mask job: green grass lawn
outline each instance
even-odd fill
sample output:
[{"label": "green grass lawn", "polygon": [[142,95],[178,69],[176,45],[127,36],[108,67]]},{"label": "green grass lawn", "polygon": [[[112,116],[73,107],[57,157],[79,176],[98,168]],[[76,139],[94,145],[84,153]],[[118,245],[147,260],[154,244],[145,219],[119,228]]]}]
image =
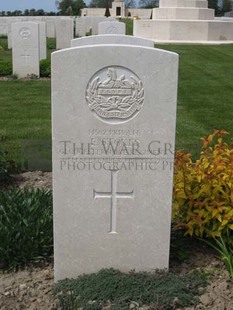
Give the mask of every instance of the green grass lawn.
[{"label": "green grass lawn", "polygon": [[[201,137],[209,134],[215,129],[224,129],[233,134],[233,85],[232,81],[233,71],[233,45],[208,46],[200,45],[162,45],[157,47],[176,52],[180,55],[179,74],[179,82],[177,116],[176,147],[179,148],[188,145],[193,145],[192,151],[196,150],[196,145],[199,144]],[[0,81],[0,136],[7,136],[6,141],[1,141],[0,149],[7,149],[9,152],[9,157],[19,161],[20,157],[22,140],[51,140],[51,122],[50,81],[26,81],[13,80],[11,81]]]},{"label": "green grass lawn", "polygon": [[157,45],[156,47],[176,52],[180,55],[179,62],[179,84],[178,93],[177,116],[176,145],[196,144],[202,136],[207,135],[215,129],[225,129],[233,134],[233,111],[232,107],[233,103],[233,85],[232,81],[233,71],[233,45],[221,45],[217,46],[197,45]]},{"label": "green grass lawn", "polygon": [[133,35],[133,20],[131,19],[126,18],[123,18],[119,19],[120,22],[124,22],[126,25],[126,35]]},{"label": "green grass lawn", "polygon": [[8,46],[7,39],[6,37],[0,37],[0,63],[6,62],[10,62],[12,59],[12,54],[11,50],[7,50]]},{"label": "green grass lawn", "polygon": [[36,143],[46,144],[46,149],[42,149],[41,152],[45,154],[45,158],[51,158],[51,149],[48,149],[47,145],[47,141],[51,141],[51,117],[50,82],[49,80],[45,81],[38,80],[34,81],[24,81],[14,80],[12,81],[0,81],[0,137],[6,137],[5,141],[0,141],[0,148],[9,152],[8,158],[16,160],[18,164],[25,166],[25,164],[22,158],[28,151],[28,144],[32,145],[32,140],[37,141]]}]

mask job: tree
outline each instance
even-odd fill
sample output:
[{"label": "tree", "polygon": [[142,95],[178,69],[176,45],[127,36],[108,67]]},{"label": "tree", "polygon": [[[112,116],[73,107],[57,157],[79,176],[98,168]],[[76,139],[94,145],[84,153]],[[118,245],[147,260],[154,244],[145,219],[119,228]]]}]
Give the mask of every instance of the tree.
[{"label": "tree", "polygon": [[106,7],[106,8],[104,16],[106,17],[110,17],[111,16],[109,8],[109,6],[108,1]]},{"label": "tree", "polygon": [[218,5],[218,0],[208,0],[208,8],[214,9],[215,11],[215,15],[218,15],[216,16],[220,15],[221,11],[219,6]]},{"label": "tree", "polygon": [[80,15],[81,13],[81,9],[87,6],[83,0],[58,0],[56,3],[60,15]]},{"label": "tree", "polygon": [[21,16],[22,15],[22,11],[20,10],[16,10],[12,12],[12,15],[15,16]]},{"label": "tree", "polygon": [[29,14],[31,16],[36,16],[36,10],[34,9],[30,9]]},{"label": "tree", "polygon": [[109,9],[111,6],[111,2],[112,4],[111,0],[91,0],[90,4],[89,5],[90,8],[106,8],[108,5]]},{"label": "tree", "polygon": [[78,0],[74,1],[73,7],[73,11],[75,15],[80,16],[81,14],[81,9],[85,8],[86,6],[85,2],[82,0]]},{"label": "tree", "polygon": [[140,0],[139,3],[139,7],[142,8],[153,8],[158,7],[158,0]]},{"label": "tree", "polygon": [[232,10],[232,2],[229,0],[223,0],[222,13],[228,12]]},{"label": "tree", "polygon": [[39,9],[36,11],[36,15],[39,16],[44,16],[45,15],[45,11],[43,9]]},{"label": "tree", "polygon": [[125,8],[135,8],[136,7],[136,3],[135,0],[125,0]]}]

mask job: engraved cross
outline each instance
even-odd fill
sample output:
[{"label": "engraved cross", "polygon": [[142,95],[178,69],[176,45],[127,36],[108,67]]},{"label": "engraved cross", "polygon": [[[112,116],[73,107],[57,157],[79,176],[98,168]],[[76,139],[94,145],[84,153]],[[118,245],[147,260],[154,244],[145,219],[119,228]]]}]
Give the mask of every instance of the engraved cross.
[{"label": "engraved cross", "polygon": [[109,192],[98,192],[94,190],[93,194],[94,198],[94,199],[99,198],[110,198],[111,200],[110,220],[110,233],[115,234],[113,233],[117,233],[116,229],[117,211],[117,199],[133,199],[134,197],[134,191],[128,192],[118,192],[117,189],[117,175],[118,171],[111,171],[111,191]]},{"label": "engraved cross", "polygon": [[20,56],[24,58],[24,65],[27,66],[28,66],[28,58],[32,56],[26,54],[26,51],[24,51],[24,55],[22,55]]}]

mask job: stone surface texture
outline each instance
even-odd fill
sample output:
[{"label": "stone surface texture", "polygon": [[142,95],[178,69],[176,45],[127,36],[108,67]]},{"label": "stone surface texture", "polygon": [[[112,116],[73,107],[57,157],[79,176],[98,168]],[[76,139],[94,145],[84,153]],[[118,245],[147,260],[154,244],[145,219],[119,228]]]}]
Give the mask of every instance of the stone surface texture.
[{"label": "stone surface texture", "polygon": [[39,22],[39,38],[40,54],[40,60],[48,58],[47,57],[47,50],[46,33],[46,23],[44,22]]},{"label": "stone surface texture", "polygon": [[60,49],[67,48],[71,46],[71,41],[74,37],[74,23],[72,18],[58,18],[60,19],[56,19],[56,24],[55,22],[56,30],[56,49]]},{"label": "stone surface texture", "polygon": [[105,21],[107,22],[103,22],[99,23],[98,28],[98,34],[118,34],[125,35],[126,30],[125,23],[121,22],[113,21]]},{"label": "stone surface texture", "polygon": [[67,49],[53,53],[52,58],[53,159],[54,226],[55,250],[55,281],[69,277],[74,277],[83,273],[91,273],[101,269],[111,267],[125,271],[133,270],[151,271],[157,268],[168,268],[173,174],[173,156],[175,137],[178,60],[178,54],[152,48],[126,45],[94,45]]}]

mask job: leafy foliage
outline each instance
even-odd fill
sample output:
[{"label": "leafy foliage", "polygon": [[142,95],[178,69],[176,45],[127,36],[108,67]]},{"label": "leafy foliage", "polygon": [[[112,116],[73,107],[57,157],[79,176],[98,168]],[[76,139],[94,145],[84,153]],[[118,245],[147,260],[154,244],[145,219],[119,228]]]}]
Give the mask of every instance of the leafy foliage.
[{"label": "leafy foliage", "polygon": [[173,224],[171,228],[170,248],[170,255],[169,260],[170,258],[170,263],[174,261],[182,262],[190,258],[190,252],[192,245],[191,238],[188,236],[184,236],[184,232],[186,232],[182,229],[177,229]]},{"label": "leafy foliage", "polygon": [[60,0],[56,1],[57,6],[59,10],[59,14],[62,15],[79,15],[77,16],[81,15],[81,9],[85,7],[86,7],[86,5],[83,0]]},{"label": "leafy foliage", "polygon": [[6,153],[5,151],[0,149],[0,182],[8,180],[10,176],[9,175],[7,167]]},{"label": "leafy foliage", "polygon": [[164,310],[174,309],[174,299],[181,306],[195,305],[197,302],[198,288],[206,286],[207,282],[205,275],[201,273],[197,272],[184,275],[177,275],[163,272],[147,273],[140,273],[132,272],[128,274],[121,273],[120,271],[112,269],[104,269],[99,272],[94,274],[80,276],[78,279],[60,281],[55,287],[55,291],[60,301],[60,305],[64,310],[73,309],[78,309],[78,307],[83,307],[83,309],[103,309],[104,306],[111,305],[111,310],[128,309],[131,303],[139,306],[144,305],[156,306],[156,309]]},{"label": "leafy foliage", "polygon": [[47,47],[50,51],[51,52],[56,50],[56,39],[54,38],[47,38]]},{"label": "leafy foliage", "polygon": [[139,8],[146,8],[148,9],[158,7],[158,5],[159,1],[157,0],[139,0]]},{"label": "leafy foliage", "polygon": [[223,0],[222,11],[222,13],[228,12],[232,10],[233,6],[232,5],[232,1],[230,0]]},{"label": "leafy foliage", "polygon": [[8,43],[7,36],[3,35],[1,35],[0,38],[0,51],[3,50],[7,50],[8,48]]},{"label": "leafy foliage", "polygon": [[1,242],[0,247],[0,267],[9,269],[13,268],[17,268],[31,262],[37,262],[43,259],[49,258],[52,254],[53,248],[52,199],[52,195],[51,191],[36,189],[32,190],[26,189],[22,190],[18,189],[14,189],[6,192],[0,191],[0,238]]},{"label": "leafy foliage", "polygon": [[111,8],[112,6],[112,1],[108,0],[91,0],[88,6],[88,7],[93,8],[104,8],[108,7]]},{"label": "leafy foliage", "polygon": [[233,150],[232,145],[223,141],[223,135],[229,134],[223,130],[216,130],[210,135],[202,139],[203,147],[199,158],[196,162],[192,162],[190,154],[184,154],[180,151],[176,152],[174,183],[174,202],[173,206],[174,218],[180,226],[186,229],[186,233],[190,235],[194,235],[198,237],[217,237],[226,235],[228,229],[233,231]]},{"label": "leafy foliage", "polygon": [[12,63],[10,62],[3,62],[1,63],[0,61],[0,76],[3,76],[12,75]]},{"label": "leafy foliage", "polygon": [[[8,153],[7,151],[3,149],[2,144],[0,147],[0,182],[2,182],[10,180],[10,172],[15,172],[17,169],[16,165],[14,161],[7,158]],[[0,142],[3,141],[4,141],[8,138],[5,136],[0,136]]]},{"label": "leafy foliage", "polygon": [[51,75],[51,60],[49,59],[44,59],[40,61],[40,76],[43,77],[50,77]]},{"label": "leafy foliage", "polygon": [[3,11],[5,10],[0,11],[0,15],[3,16],[40,16],[44,15],[53,16],[58,15],[54,12],[46,12],[42,9],[38,9],[38,10],[31,8],[33,9],[29,9],[31,10],[26,9],[23,11],[19,10],[11,11]]}]

